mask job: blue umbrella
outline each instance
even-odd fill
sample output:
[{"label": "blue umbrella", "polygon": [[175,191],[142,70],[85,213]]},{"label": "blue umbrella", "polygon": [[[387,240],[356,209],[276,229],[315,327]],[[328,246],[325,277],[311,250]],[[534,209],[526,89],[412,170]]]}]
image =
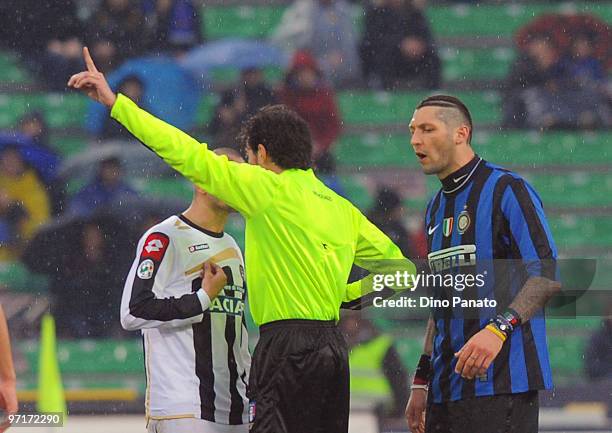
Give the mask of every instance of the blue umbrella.
[{"label": "blue umbrella", "polygon": [[60,160],[58,156],[50,150],[37,144],[30,138],[22,134],[15,132],[2,132],[0,135],[0,152],[7,147],[12,146],[18,149],[24,160],[38,172],[45,183],[50,183],[56,176]]},{"label": "blue umbrella", "polygon": [[251,67],[255,67],[260,68],[268,66],[278,66],[283,67],[287,65],[288,59],[284,52],[272,44],[262,41],[242,39],[240,38],[229,38],[207,43],[190,51],[180,62],[183,67],[191,72],[198,77],[207,77],[210,70],[217,67],[233,67],[237,69],[243,69]]},{"label": "blue umbrella", "polygon": [[[195,125],[198,108],[204,86],[172,58],[168,57],[147,57],[127,61],[122,66],[107,77],[110,86],[115,90],[127,77],[134,76],[141,80],[144,88],[144,94],[141,102],[141,106],[156,116],[181,129],[192,129]],[[108,110],[101,105],[92,102],[89,106],[84,127],[91,133],[98,134],[102,132],[105,120],[108,116]]]}]

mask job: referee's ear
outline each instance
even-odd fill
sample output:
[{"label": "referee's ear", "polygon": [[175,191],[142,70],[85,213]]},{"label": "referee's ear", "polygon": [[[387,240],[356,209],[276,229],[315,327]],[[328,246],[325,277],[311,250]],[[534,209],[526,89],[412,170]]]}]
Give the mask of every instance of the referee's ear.
[{"label": "referee's ear", "polygon": [[260,165],[264,165],[266,163],[270,162],[269,159],[269,154],[267,150],[263,144],[258,144],[257,151],[256,155],[257,155],[258,164]]}]

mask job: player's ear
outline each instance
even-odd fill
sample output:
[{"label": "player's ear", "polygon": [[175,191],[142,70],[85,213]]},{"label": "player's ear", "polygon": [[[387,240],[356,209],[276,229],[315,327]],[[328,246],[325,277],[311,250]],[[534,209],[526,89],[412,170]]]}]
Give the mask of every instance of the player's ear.
[{"label": "player's ear", "polygon": [[455,131],[455,144],[467,143],[469,138],[470,130],[468,126],[466,125],[460,125]]}]

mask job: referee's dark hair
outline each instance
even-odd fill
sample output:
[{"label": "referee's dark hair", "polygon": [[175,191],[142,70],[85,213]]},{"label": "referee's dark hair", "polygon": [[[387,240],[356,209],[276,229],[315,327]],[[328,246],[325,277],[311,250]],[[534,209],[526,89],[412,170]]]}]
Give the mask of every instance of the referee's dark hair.
[{"label": "referee's dark hair", "polygon": [[312,145],[310,132],[307,123],[295,112],[284,105],[278,105],[264,106],[243,123],[238,139],[241,147],[245,152],[247,146],[256,154],[259,143],[263,145],[274,162],[282,169],[307,169],[312,167]]},{"label": "referee's dark hair", "polygon": [[443,95],[433,95],[421,101],[416,108],[417,109],[424,107],[430,106],[455,109],[460,113],[463,121],[469,126],[470,130],[467,140],[467,144],[471,145],[473,126],[472,118],[468,108],[460,99],[449,95]]}]

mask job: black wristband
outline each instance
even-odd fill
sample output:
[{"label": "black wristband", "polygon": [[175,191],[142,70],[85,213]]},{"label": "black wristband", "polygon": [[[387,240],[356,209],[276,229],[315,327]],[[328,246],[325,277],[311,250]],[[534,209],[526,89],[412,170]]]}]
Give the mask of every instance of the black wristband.
[{"label": "black wristband", "polygon": [[503,314],[504,318],[512,325],[513,329],[515,329],[522,324],[522,319],[520,315],[513,309],[509,308],[507,308]]},{"label": "black wristband", "polygon": [[520,326],[521,320],[517,313],[511,309],[507,309],[503,314],[499,314],[493,319],[489,322],[493,325],[508,338],[512,333],[517,326]]},{"label": "black wristband", "polygon": [[430,379],[431,369],[431,357],[426,354],[422,354],[420,358],[414,375],[413,384],[421,385],[425,385],[429,383]]}]

